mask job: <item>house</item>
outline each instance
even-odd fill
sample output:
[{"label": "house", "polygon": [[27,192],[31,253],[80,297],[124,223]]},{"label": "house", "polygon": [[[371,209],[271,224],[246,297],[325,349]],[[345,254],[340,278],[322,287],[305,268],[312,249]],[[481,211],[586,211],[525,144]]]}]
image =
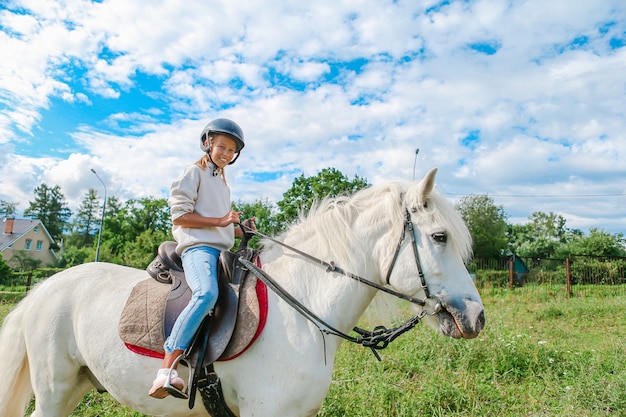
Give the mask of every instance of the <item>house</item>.
[{"label": "house", "polygon": [[22,250],[26,251],[29,257],[41,261],[41,266],[46,266],[54,264],[58,259],[57,254],[50,248],[54,241],[41,221],[34,219],[25,219],[5,218],[0,224],[0,251],[3,261],[8,263],[15,253]]}]

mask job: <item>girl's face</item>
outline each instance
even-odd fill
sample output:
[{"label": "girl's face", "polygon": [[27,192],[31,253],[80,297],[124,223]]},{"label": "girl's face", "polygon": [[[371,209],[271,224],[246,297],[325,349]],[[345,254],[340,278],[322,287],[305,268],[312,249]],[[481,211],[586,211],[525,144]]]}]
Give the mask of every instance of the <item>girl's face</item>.
[{"label": "girl's face", "polygon": [[228,136],[224,135],[216,135],[213,139],[211,148],[210,153],[211,159],[219,168],[223,168],[229,164],[232,160],[237,150],[236,143],[233,139]]}]

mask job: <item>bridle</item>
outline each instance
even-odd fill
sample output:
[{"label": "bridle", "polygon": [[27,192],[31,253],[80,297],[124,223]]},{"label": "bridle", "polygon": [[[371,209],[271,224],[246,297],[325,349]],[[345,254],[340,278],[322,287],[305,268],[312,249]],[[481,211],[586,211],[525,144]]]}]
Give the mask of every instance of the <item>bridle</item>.
[{"label": "bridle", "polygon": [[385,282],[389,285],[390,283],[390,278],[402,245],[406,237],[407,232],[411,236],[412,242],[412,246],[417,269],[421,284],[425,297],[423,306],[425,304],[425,300],[430,298],[430,294],[421,265],[417,243],[416,235],[416,231],[410,216],[408,209],[405,209],[405,220],[402,234],[395,251],[390,267],[386,276]]},{"label": "bridle", "polygon": [[377,326],[371,331],[356,327],[352,330],[360,335],[356,337],[351,336],[335,328],[316,315],[292,296],[264,271],[254,264],[242,258],[238,260],[256,276],[260,279],[274,292],[316,326],[322,333],[338,336],[348,341],[362,345],[371,349],[376,358],[381,361],[377,351],[385,348],[396,338],[414,327],[426,316],[436,315],[442,308],[441,303],[438,298],[431,295],[427,285],[421,264],[416,236],[416,229],[411,219],[409,211],[405,208],[405,217],[402,234],[398,243],[386,276],[385,282],[389,285],[390,278],[402,247],[408,233],[411,237],[413,252],[422,289],[425,296],[423,300],[396,291],[390,288],[376,284],[357,275],[346,271],[332,262],[324,261],[242,224],[241,226],[245,233],[253,234],[269,240],[325,268],[327,273],[334,272],[356,280],[361,283],[398,298],[423,307],[427,307],[427,299],[437,300],[433,311],[429,312],[425,309],[398,327],[389,329],[383,326]]}]

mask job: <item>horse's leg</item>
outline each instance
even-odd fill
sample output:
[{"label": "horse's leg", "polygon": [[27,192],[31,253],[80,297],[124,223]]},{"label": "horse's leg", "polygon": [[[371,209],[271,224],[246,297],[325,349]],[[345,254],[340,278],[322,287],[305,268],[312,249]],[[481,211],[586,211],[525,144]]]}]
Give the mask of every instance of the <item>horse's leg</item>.
[{"label": "horse's leg", "polygon": [[0,334],[0,357],[2,361],[0,368],[0,409],[0,416],[7,417],[22,417],[31,398],[32,392],[29,375],[29,369],[23,332],[23,316],[26,309],[25,304],[21,302],[5,319]]},{"label": "horse's leg", "polygon": [[35,409],[31,417],[66,417],[71,413],[83,397],[94,387],[83,373],[81,368],[67,356],[67,352],[61,352],[51,348],[49,353],[40,352],[36,359],[31,364],[31,381],[35,397]]},{"label": "horse's leg", "polygon": [[[72,313],[72,306],[59,297],[53,301],[48,295],[48,300],[44,300],[42,294],[36,293],[31,301],[31,305],[36,305],[37,309],[33,309],[28,313],[33,313],[31,318],[26,317],[30,325],[29,332],[25,333],[25,341],[29,359],[31,384],[35,397],[35,410],[31,417],[67,417],[82,398],[93,386],[83,372],[82,354],[76,342],[76,336],[74,332],[75,319]],[[48,322],[43,321],[40,317],[50,317],[55,319]]]},{"label": "horse's leg", "polygon": [[80,376],[72,380],[65,380],[63,383],[55,382],[56,386],[55,389],[40,390],[35,392],[35,409],[30,417],[65,417],[71,414],[81,400],[93,387],[86,377]]}]

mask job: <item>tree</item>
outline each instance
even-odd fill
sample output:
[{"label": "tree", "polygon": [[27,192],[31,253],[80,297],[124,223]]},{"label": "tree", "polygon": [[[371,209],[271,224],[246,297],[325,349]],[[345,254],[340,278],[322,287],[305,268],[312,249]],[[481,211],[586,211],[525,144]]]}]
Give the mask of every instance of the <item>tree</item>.
[{"label": "tree", "polygon": [[17,250],[8,262],[14,269],[22,272],[35,269],[41,266],[41,261],[30,257],[26,250]]},{"label": "tree", "polygon": [[67,268],[85,263],[86,262],[93,261],[95,256],[95,250],[91,247],[78,247],[71,244],[67,244],[64,248],[62,255],[58,263],[58,267]]},{"label": "tree", "polygon": [[[58,185],[50,189],[44,182],[34,190],[35,197],[34,201],[29,202],[29,207],[24,211],[24,216],[40,220],[44,225],[55,242],[61,238],[63,230],[72,214]],[[53,248],[58,250],[58,246],[54,243]]]},{"label": "tree", "polygon": [[151,197],[137,200],[129,200],[126,205],[129,215],[128,222],[128,226],[133,236],[137,237],[146,230],[169,232],[172,226],[168,203],[166,198],[156,199]]},{"label": "tree", "polygon": [[288,224],[292,222],[298,217],[299,213],[310,210],[314,202],[321,200],[327,197],[334,197],[343,194],[351,194],[361,189],[370,186],[365,179],[355,175],[352,181],[338,170],[334,168],[324,168],[315,176],[306,178],[303,174],[295,179],[290,189],[283,194],[283,199],[277,203],[280,212],[276,217],[283,228]]},{"label": "tree", "polygon": [[129,266],[142,269],[147,267],[157,254],[157,249],[162,242],[168,240],[172,240],[171,234],[160,230],[152,230],[148,229],[139,234],[133,241],[126,242],[124,249],[115,260],[118,263]]},{"label": "tree", "polygon": [[111,196],[107,200],[102,237],[101,236],[102,243],[100,255],[101,259],[103,250],[112,254],[118,253],[124,245],[125,239],[124,229],[126,221],[127,210],[119,200],[115,196]]},{"label": "tree", "polygon": [[588,236],[579,236],[564,245],[558,250],[560,257],[564,258],[572,254],[577,255],[587,255],[605,257],[622,257],[626,256],[625,241],[623,234],[620,233],[613,235],[597,228],[591,228]]},{"label": "tree", "polygon": [[16,214],[16,209],[18,204],[16,203],[9,202],[4,200],[0,200],[0,215],[6,218],[14,218]]},{"label": "tree", "polygon": [[[241,219],[243,220],[256,217],[255,224],[259,232],[270,236],[274,236],[281,230],[281,226],[276,216],[276,207],[268,200],[259,199],[252,203],[247,203],[240,201],[233,202],[232,207],[233,210],[242,212]],[[258,240],[257,238],[253,238],[249,243],[249,247],[255,247]],[[234,245],[238,247],[238,242]]]},{"label": "tree", "polygon": [[[129,200],[122,205],[115,197],[109,197],[107,201],[107,210],[105,216],[100,253],[100,258],[106,261],[123,264],[140,264],[142,260],[129,262],[129,255],[124,252],[130,251],[135,254],[143,251],[143,256],[154,256],[157,249],[153,248],[155,239],[172,240],[171,233],[171,219],[166,199],[143,198],[138,200]],[[143,242],[151,242],[141,249],[141,243],[134,247],[137,238],[149,230],[153,235],[141,237]]]},{"label": "tree", "polygon": [[13,272],[9,265],[3,260],[2,253],[0,253],[0,284],[5,285],[10,283],[12,278],[13,278]]},{"label": "tree", "polygon": [[457,208],[468,228],[472,237],[473,243],[473,250],[475,258],[491,259],[500,256],[507,248],[507,231],[506,214],[502,206],[496,206],[492,198],[487,195],[469,195],[461,197],[457,204]]},{"label": "tree", "polygon": [[553,213],[533,212],[529,218],[530,222],[524,225],[511,226],[510,231],[511,249],[519,256],[527,257],[548,258],[555,257],[560,247],[566,244],[574,238],[582,236],[582,232],[574,229],[568,229],[566,226],[566,220],[560,215]]},{"label": "tree", "polygon": [[82,247],[92,245],[94,240],[93,237],[98,232],[100,217],[98,193],[94,189],[90,188],[85,195],[78,208],[72,227],[72,232],[66,242],[66,245],[73,245],[78,247]]}]

